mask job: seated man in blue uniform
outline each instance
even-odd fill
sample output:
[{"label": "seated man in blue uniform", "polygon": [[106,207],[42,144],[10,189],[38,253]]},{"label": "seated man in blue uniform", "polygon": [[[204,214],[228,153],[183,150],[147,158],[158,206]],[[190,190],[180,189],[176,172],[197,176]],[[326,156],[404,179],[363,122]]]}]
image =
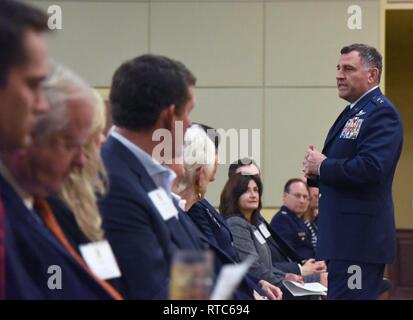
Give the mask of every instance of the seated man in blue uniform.
[{"label": "seated man in blue uniform", "polygon": [[274,216],[271,221],[272,228],[295,250],[302,260],[312,259],[315,258],[315,251],[312,242],[311,234],[304,221],[303,216],[307,210],[309,205],[309,191],[306,183],[300,179],[297,178],[288,180],[284,187],[283,200],[283,205],[280,209]]},{"label": "seated man in blue uniform", "polygon": [[317,256],[328,261],[328,299],[376,299],[380,290],[385,264],[395,262],[395,231],[394,210],[392,198],[392,183],[397,163],[401,153],[403,140],[403,128],[399,112],[388,98],[381,93],[379,86],[382,69],[382,55],[374,48],[364,44],[353,44],[340,49],[341,56],[338,61],[336,78],[339,97],[350,103],[339,116],[327,135],[322,152],[318,151],[314,145],[310,145],[304,157],[303,170],[307,177],[309,185],[318,186],[320,191],[319,208]]}]

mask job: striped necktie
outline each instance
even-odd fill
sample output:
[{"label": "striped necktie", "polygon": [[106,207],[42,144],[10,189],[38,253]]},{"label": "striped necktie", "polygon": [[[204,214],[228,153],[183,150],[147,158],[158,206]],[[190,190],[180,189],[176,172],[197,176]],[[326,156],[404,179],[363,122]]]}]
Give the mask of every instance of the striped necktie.
[{"label": "striped necktie", "polygon": [[81,256],[80,256],[67,239],[59,225],[50,208],[46,200],[40,198],[36,198],[34,202],[34,208],[40,215],[42,219],[45,224],[55,237],[63,246],[80,266],[97,282],[101,285],[106,292],[115,300],[123,300],[123,297],[118,293],[116,289],[111,286],[107,281],[101,279],[92,272],[86,264]]}]

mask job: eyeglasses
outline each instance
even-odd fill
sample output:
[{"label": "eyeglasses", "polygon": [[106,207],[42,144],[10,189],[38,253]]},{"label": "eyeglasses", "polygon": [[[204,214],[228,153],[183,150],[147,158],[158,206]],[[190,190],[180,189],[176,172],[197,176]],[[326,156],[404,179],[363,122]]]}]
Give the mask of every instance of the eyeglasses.
[{"label": "eyeglasses", "polygon": [[310,199],[311,198],[307,195],[297,193],[291,194],[293,193],[287,193],[289,194],[296,198],[296,199],[300,200],[302,197],[305,201],[309,201]]}]

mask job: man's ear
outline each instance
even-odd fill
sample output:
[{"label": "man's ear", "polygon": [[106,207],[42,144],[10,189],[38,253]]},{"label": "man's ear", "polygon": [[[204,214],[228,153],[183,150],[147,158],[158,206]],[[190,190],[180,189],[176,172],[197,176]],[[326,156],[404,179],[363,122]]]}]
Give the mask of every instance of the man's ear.
[{"label": "man's ear", "polygon": [[170,106],[171,108],[172,113],[175,117],[176,115],[176,110],[177,112],[175,104],[173,104]]},{"label": "man's ear", "polygon": [[371,84],[372,83],[379,82],[379,72],[378,68],[371,68],[369,74],[368,82]]},{"label": "man's ear", "polygon": [[173,104],[162,110],[159,119],[160,119],[162,128],[164,128],[168,130],[172,130],[175,112],[175,104],[174,106]]}]

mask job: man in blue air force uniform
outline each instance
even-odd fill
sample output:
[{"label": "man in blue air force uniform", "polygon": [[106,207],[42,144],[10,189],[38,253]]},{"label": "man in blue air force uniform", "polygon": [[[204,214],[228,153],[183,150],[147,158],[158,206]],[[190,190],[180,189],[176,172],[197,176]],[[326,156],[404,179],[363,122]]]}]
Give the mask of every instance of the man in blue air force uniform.
[{"label": "man in blue air force uniform", "polygon": [[302,260],[306,260],[315,258],[315,250],[311,240],[311,232],[306,226],[303,217],[309,206],[309,191],[306,183],[302,179],[294,178],[288,180],[284,187],[283,200],[283,205],[280,209],[274,216],[271,221],[272,228],[295,250]]},{"label": "man in blue air force uniform", "polygon": [[402,149],[403,129],[399,113],[390,101],[380,92],[379,85],[382,68],[382,57],[376,49],[364,44],[353,44],[342,49],[337,68],[337,84],[339,96],[351,103],[340,115],[329,131],[322,152],[317,151],[313,145],[309,146],[304,159],[304,171],[309,180],[309,185],[318,185],[320,190],[319,217],[319,234],[317,252],[318,258],[328,260],[328,299],[377,299],[385,264],[393,262],[395,257],[395,232],[394,211],[392,197],[392,183],[397,163]]}]

